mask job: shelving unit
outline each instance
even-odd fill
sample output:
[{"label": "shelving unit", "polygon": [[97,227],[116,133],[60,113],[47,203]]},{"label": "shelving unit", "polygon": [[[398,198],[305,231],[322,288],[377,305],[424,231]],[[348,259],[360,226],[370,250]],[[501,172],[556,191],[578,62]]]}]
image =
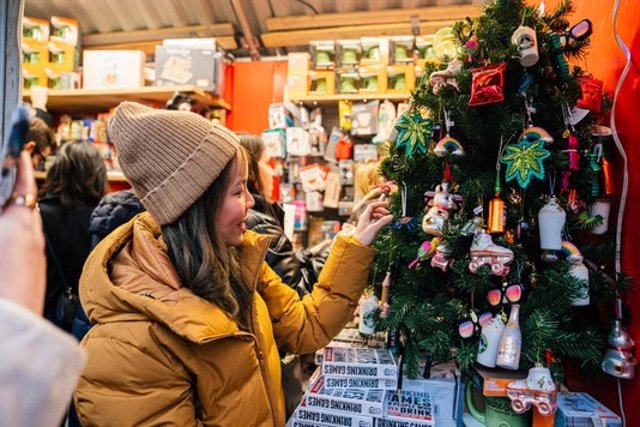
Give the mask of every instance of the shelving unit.
[{"label": "shelving unit", "polygon": [[[116,171],[107,171],[107,178],[109,182],[113,182],[128,183],[127,179],[125,177],[122,172]],[[40,171],[35,171],[34,176],[36,180],[44,180],[46,177],[46,172]]]},{"label": "shelving unit", "polygon": [[399,94],[372,94],[368,95],[360,94],[340,94],[320,96],[321,95],[303,96],[291,99],[291,102],[298,103],[323,106],[336,105],[339,100],[347,100],[361,102],[376,100],[380,100],[382,101],[386,100],[398,102],[409,101],[411,95],[407,93],[401,93]]},{"label": "shelving unit", "polygon": [[[79,89],[73,90],[49,90],[47,108],[53,111],[76,112],[87,112],[106,111],[124,101],[150,102],[163,103],[170,99],[176,92],[187,94],[200,103],[207,106],[229,110],[231,109],[230,105],[223,99],[208,92],[199,87],[191,85],[184,86],[152,86],[130,89],[112,89],[90,90]],[[24,100],[30,100],[30,92],[26,90],[23,94]]]}]

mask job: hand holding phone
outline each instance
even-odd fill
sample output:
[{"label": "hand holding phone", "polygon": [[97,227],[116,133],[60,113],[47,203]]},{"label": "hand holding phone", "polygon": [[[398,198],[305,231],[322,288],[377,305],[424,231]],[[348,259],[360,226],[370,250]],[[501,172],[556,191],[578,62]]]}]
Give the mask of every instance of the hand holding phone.
[{"label": "hand holding phone", "polygon": [[30,123],[30,117],[28,109],[24,106],[19,106],[16,110],[14,114],[11,127],[3,144],[1,153],[2,163],[2,167],[0,173],[0,207],[4,207],[7,202],[10,198],[15,184],[15,176],[16,162],[19,157],[23,147],[25,145]]}]

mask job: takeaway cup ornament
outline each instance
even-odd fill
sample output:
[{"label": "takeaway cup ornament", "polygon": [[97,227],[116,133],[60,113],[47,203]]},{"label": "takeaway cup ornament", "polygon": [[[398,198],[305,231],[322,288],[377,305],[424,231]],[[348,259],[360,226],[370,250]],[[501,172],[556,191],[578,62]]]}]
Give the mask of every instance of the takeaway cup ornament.
[{"label": "takeaway cup ornament", "polygon": [[536,33],[532,28],[525,26],[519,26],[513,34],[511,39],[512,43],[518,46],[518,50],[520,54],[520,64],[524,67],[529,67],[534,65],[539,61],[539,56]]}]

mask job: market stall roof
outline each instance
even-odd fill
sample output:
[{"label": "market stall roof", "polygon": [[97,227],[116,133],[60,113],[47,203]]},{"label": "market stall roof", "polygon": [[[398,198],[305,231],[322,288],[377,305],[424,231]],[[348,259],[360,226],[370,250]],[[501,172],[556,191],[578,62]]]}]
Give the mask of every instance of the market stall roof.
[{"label": "market stall roof", "polygon": [[53,15],[70,17],[79,20],[83,48],[143,49],[151,55],[156,44],[164,38],[199,37],[216,37],[220,45],[237,56],[248,56],[251,52],[270,55],[305,49],[310,40],[353,38],[372,36],[406,35],[419,28],[419,34],[431,34],[437,30],[467,16],[479,15],[478,5],[484,0],[25,0],[25,15],[38,18],[48,18]]}]

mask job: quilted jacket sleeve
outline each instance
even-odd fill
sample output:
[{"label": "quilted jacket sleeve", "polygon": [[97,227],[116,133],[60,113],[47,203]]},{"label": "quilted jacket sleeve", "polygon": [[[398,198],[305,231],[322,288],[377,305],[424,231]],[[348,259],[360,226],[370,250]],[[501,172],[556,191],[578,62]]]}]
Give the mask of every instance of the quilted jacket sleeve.
[{"label": "quilted jacket sleeve", "polygon": [[301,300],[295,291],[284,285],[280,279],[265,263],[262,268],[259,291],[269,310],[276,340],[280,350],[296,354],[310,353],[326,345],[344,326],[352,317],[359,298],[366,284],[369,268],[375,254],[375,250],[358,242],[356,238],[338,236],[325,265],[311,294],[307,295]]}]

